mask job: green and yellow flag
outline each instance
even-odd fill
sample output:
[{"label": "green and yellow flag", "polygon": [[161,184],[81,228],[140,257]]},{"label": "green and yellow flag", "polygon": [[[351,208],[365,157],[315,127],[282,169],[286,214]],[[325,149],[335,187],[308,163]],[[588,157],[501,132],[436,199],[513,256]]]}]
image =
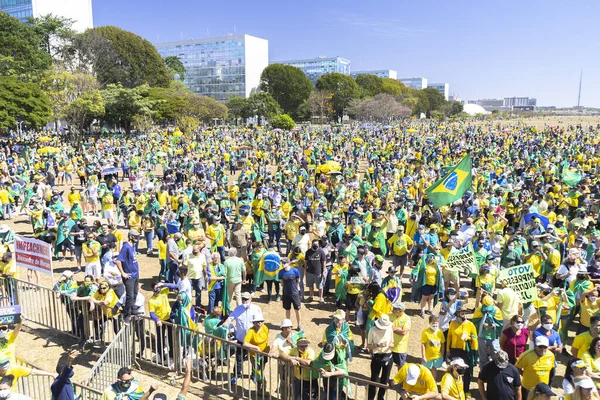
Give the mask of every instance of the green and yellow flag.
[{"label": "green and yellow flag", "polygon": [[451,203],[461,198],[466,191],[472,187],[472,177],[471,173],[472,167],[472,160],[468,153],[461,161],[442,178],[426,189],[427,198],[438,208]]},{"label": "green and yellow flag", "polygon": [[570,187],[572,187],[578,184],[581,180],[583,176],[581,174],[574,172],[571,170],[569,168],[567,161],[563,161],[562,175],[562,179],[565,184],[566,184]]}]

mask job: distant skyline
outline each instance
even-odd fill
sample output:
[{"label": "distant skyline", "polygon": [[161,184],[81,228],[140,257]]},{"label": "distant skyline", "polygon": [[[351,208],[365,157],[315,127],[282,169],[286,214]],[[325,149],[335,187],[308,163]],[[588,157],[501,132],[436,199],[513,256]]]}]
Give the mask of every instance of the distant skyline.
[{"label": "distant skyline", "polygon": [[538,98],[538,106],[570,107],[577,104],[580,71],[584,70],[580,105],[588,107],[600,107],[600,32],[597,18],[600,13],[600,2],[589,0],[574,3],[554,0],[507,1],[500,3],[466,0],[447,2],[439,0],[427,3],[404,1],[389,1],[367,2],[355,0],[322,2],[311,0],[300,2],[265,0],[246,1],[230,0],[226,4],[193,0],[93,0],[94,26],[113,25],[133,32],[154,43],[244,33],[267,39],[269,43],[269,61],[310,58],[321,55],[345,57],[351,61],[351,70],[392,69],[398,71],[398,78],[422,76],[433,82],[449,82],[451,93],[465,100],[525,96]]}]

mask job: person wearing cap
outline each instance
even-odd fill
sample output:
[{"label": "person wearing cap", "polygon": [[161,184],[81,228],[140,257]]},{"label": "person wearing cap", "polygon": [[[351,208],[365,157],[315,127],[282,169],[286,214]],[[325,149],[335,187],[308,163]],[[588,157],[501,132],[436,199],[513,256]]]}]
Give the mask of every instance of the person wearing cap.
[{"label": "person wearing cap", "polygon": [[[342,351],[331,343],[326,343],[319,354],[311,364],[312,367],[317,369],[323,379],[323,384],[325,388],[327,399],[331,399],[346,398],[346,395],[350,389],[347,385],[347,380],[345,377],[348,373],[348,365],[345,357]],[[346,387],[346,394],[343,392]]]},{"label": "person wearing cap", "polygon": [[447,369],[440,382],[440,390],[443,400],[466,400],[464,388],[464,384],[462,378],[468,366],[465,363],[461,358],[455,358],[450,361]]},{"label": "person wearing cap", "polygon": [[515,365],[522,374],[522,397],[526,399],[529,391],[533,390],[538,383],[551,384],[550,380],[555,363],[555,355],[550,351],[548,351],[549,343],[548,338],[544,336],[538,336],[534,343],[534,348],[525,351],[518,359]]},{"label": "person wearing cap", "polygon": [[387,243],[391,246],[392,258],[392,265],[397,268],[400,267],[400,277],[402,277],[405,268],[408,264],[409,260],[409,255],[412,251],[414,243],[413,241],[405,232],[404,226],[400,225],[397,229],[396,233],[387,240]]},{"label": "person wearing cap", "polygon": [[587,377],[587,371],[588,367],[584,361],[578,358],[573,358],[568,361],[562,382],[562,387],[565,399],[570,400],[575,390],[575,380],[583,377]]},{"label": "person wearing cap", "polygon": [[351,359],[354,348],[354,336],[346,320],[346,314],[343,310],[337,309],[333,315],[333,321],[328,325],[323,334],[322,343],[323,346],[329,343],[333,344],[336,348],[343,355],[344,359]]},{"label": "person wearing cap", "polygon": [[393,379],[394,385],[399,387],[400,393],[403,399],[411,398],[413,400],[420,400],[433,399],[439,397],[439,393],[437,387],[436,382],[430,370],[423,365],[411,363],[405,363],[399,370]]},{"label": "person wearing cap", "polygon": [[478,390],[483,400],[522,400],[521,383],[521,376],[518,369],[514,365],[510,363],[508,354],[504,350],[499,350],[493,357],[493,361],[490,361],[481,368],[478,378]]},{"label": "person wearing cap", "polygon": [[242,375],[243,360],[244,356],[242,348],[242,344],[244,343],[248,330],[253,326],[254,316],[258,315],[261,319],[263,314],[262,311],[258,305],[252,303],[252,295],[248,292],[243,292],[241,295],[242,304],[238,305],[229,315],[227,319],[223,320],[219,325],[224,325],[227,327],[234,322],[235,327],[234,332],[239,345],[235,347],[236,355],[236,362],[234,372],[234,376],[230,382],[234,385]]},{"label": "person wearing cap", "polygon": [[97,282],[101,275],[101,266],[100,262],[101,244],[95,240],[95,234],[92,232],[88,232],[86,238],[87,236],[87,241],[83,243],[82,248],[82,253],[86,262],[85,271],[85,275],[92,275]]},{"label": "person wearing cap", "polygon": [[493,293],[495,286],[495,275],[497,274],[492,273],[492,267],[488,263],[484,262],[479,269],[479,274],[475,277],[476,297],[475,308],[479,307],[481,298],[485,295]]},{"label": "person wearing cap", "polygon": [[581,376],[574,379],[575,384],[574,393],[569,397],[573,400],[599,400],[600,398],[597,388],[594,387],[594,383],[593,379],[587,376]]},{"label": "person wearing cap", "polygon": [[293,325],[291,320],[286,318],[281,322],[280,326],[281,332],[277,334],[270,348],[270,356],[274,357],[278,357],[282,354],[288,354],[292,348],[296,347],[296,341],[299,339],[292,334],[292,329]]},{"label": "person wearing cap", "polygon": [[408,348],[408,342],[410,334],[411,324],[411,319],[405,312],[405,304],[401,302],[397,302],[392,305],[393,312],[391,317],[392,321],[392,328],[394,335],[394,345],[392,349],[392,360],[397,367],[400,368],[406,363]]},{"label": "person wearing cap", "polygon": [[[299,338],[295,346],[289,350],[289,353],[279,353],[284,360],[289,360],[294,368],[293,386],[294,392],[294,399],[310,400],[318,397],[319,386],[318,383],[318,375],[313,372],[309,367],[316,356],[315,351],[309,347],[310,341],[305,338]],[[282,391],[282,398],[287,398],[283,395]]]},{"label": "person wearing cap", "polygon": [[56,292],[56,297],[61,299],[66,308],[67,312],[71,320],[71,333],[75,335],[78,333],[76,320],[77,318],[77,312],[70,297],[77,292],[78,285],[73,276],[73,272],[69,270],[64,271],[59,280],[53,287],[53,291]]},{"label": "person wearing cap", "polygon": [[[367,242],[371,245],[372,250],[375,255],[381,255],[385,257],[387,253],[386,238],[386,234],[382,227],[382,222],[373,222],[373,229],[369,233],[367,238]],[[388,224],[384,220],[384,225]]]},{"label": "person wearing cap", "polygon": [[123,322],[128,325],[135,306],[135,302],[139,288],[139,273],[138,254],[135,249],[140,239],[140,235],[138,231],[130,230],[128,234],[128,240],[124,242],[120,252],[115,262],[122,276],[126,294],[126,301],[123,310]]},{"label": "person wearing cap", "polygon": [[[380,318],[376,320],[373,328],[369,331],[367,339],[367,348],[372,352],[371,367],[371,374],[370,381],[385,384],[388,382],[390,373],[393,365],[392,358],[392,349],[394,342],[392,324],[388,315],[384,314]],[[368,400],[375,400],[375,393],[377,389],[375,386],[369,386],[368,393]],[[385,399],[385,389],[379,387],[378,394],[378,399]]]},{"label": "person wearing cap", "polygon": [[255,354],[258,352],[269,353],[269,347],[268,343],[269,333],[269,329],[264,323],[264,318],[261,311],[253,314],[252,321],[252,327],[247,332],[243,341],[243,346],[250,351],[250,362],[252,366],[252,375],[253,379],[256,383],[256,388],[257,392],[261,392],[264,384],[264,377],[263,373],[264,369],[264,365],[266,360],[264,356]]},{"label": "person wearing cap", "polygon": [[540,336],[544,336],[548,338],[549,342],[549,347],[548,349],[557,355],[562,353],[563,347],[560,335],[554,328],[553,316],[547,313],[540,318],[541,326],[534,331],[531,337],[532,341],[535,342],[535,339]]},{"label": "person wearing cap", "polygon": [[482,300],[481,306],[476,309],[473,316],[473,324],[478,328],[479,354],[479,366],[481,368],[490,361],[494,354],[500,350],[499,339],[502,333],[503,327],[503,320],[501,311],[495,305],[491,295],[485,295]]},{"label": "person wearing cap", "polygon": [[548,400],[552,397],[556,395],[547,384],[543,383],[538,383],[528,396],[527,400]]},{"label": "person wearing cap", "polygon": [[381,272],[383,266],[384,260],[385,260],[383,256],[379,255],[377,255],[374,260],[370,271],[369,282],[375,282],[379,284],[381,287],[382,283],[382,279]]}]

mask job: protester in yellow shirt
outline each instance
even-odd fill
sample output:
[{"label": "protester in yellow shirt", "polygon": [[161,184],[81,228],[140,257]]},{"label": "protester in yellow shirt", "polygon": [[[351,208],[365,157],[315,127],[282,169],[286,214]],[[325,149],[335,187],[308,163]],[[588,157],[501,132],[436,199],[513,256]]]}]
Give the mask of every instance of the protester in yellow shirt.
[{"label": "protester in yellow shirt", "polygon": [[442,396],[442,400],[465,400],[466,396],[464,388],[464,383],[462,377],[468,367],[462,358],[455,358],[451,360],[446,372],[443,376],[440,385],[440,389]]},{"label": "protester in yellow shirt", "polygon": [[436,375],[437,369],[441,368],[444,361],[443,356],[442,346],[445,342],[444,334],[440,327],[440,318],[436,315],[431,315],[429,318],[429,327],[422,331],[421,336],[421,352],[423,365],[430,369],[434,378]]},{"label": "protester in yellow shirt", "polygon": [[393,303],[392,327],[394,334],[394,346],[392,350],[392,358],[395,365],[400,369],[406,362],[411,325],[411,319],[405,312],[405,304],[401,302]]},{"label": "protester in yellow shirt", "polygon": [[424,366],[419,364],[407,363],[397,373],[393,380],[395,385],[401,385],[400,392],[405,399],[404,393],[411,394],[411,400],[423,400],[437,398],[439,395],[434,377],[432,376],[431,371]]},{"label": "protester in yellow shirt", "polygon": [[550,372],[554,367],[555,355],[550,351],[548,351],[549,341],[547,337],[543,336],[538,336],[535,341],[533,349],[526,350],[518,359],[515,365],[522,374],[522,392],[523,398],[527,398],[528,391],[532,390],[539,382],[549,384],[550,376]]},{"label": "protester in yellow shirt", "polygon": [[404,226],[398,226],[397,231],[394,235],[387,240],[387,243],[391,246],[393,258],[393,267],[400,267],[400,276],[403,276],[404,269],[407,264],[408,266],[409,259],[409,255],[412,250],[414,242],[409,236],[404,233]]},{"label": "protester in yellow shirt", "polygon": [[266,361],[265,357],[257,358],[257,354],[251,351],[269,352],[268,342],[269,332],[268,326],[264,325],[264,320],[262,313],[253,315],[253,326],[248,330],[244,339],[243,346],[248,349],[251,350],[250,355],[253,377],[257,385],[257,391],[261,391],[264,380],[263,374],[265,361]]}]

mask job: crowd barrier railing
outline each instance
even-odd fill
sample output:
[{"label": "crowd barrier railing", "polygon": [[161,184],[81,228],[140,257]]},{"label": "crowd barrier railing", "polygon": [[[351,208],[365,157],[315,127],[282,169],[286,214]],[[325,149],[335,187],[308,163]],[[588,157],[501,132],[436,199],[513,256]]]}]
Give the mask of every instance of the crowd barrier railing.
[{"label": "crowd barrier railing", "polygon": [[[300,385],[300,390],[312,399],[311,393],[319,399],[366,398],[369,385],[378,389],[387,389],[385,399],[397,399],[400,395],[388,385],[373,382],[351,375],[345,375],[343,388],[340,379],[318,377],[312,380],[294,380],[293,368],[299,368],[309,374],[310,367],[296,367],[266,353],[250,352],[235,340],[227,340],[182,326],[162,321],[160,327],[150,318],[144,315],[133,316],[130,325],[123,325],[119,317],[109,318],[97,308],[90,312],[90,302],[73,300],[68,296],[58,294],[51,289],[20,280],[4,279],[9,304],[21,304],[24,319],[63,332],[88,343],[108,345],[88,376],[85,384],[100,391],[115,381],[118,369],[124,366],[132,367],[134,363],[148,363],[160,368],[173,371],[179,376],[183,374],[187,359],[192,358],[193,376],[215,389],[246,398],[262,398],[283,399],[294,398],[294,385]],[[236,363],[241,365],[242,374],[237,373]],[[310,376],[320,376],[318,371],[313,370]]]},{"label": "crowd barrier railing", "polygon": [[[17,385],[17,392],[32,398],[34,400],[47,400],[51,398],[51,386],[54,380],[51,376],[27,376],[19,379]],[[101,400],[103,395],[102,391],[96,390],[87,386],[72,382],[76,394],[79,400]],[[23,366],[31,368],[40,369],[34,365],[23,360],[17,358],[17,364]]]},{"label": "crowd barrier railing", "polygon": [[116,381],[119,369],[123,367],[131,367],[133,360],[132,351],[135,347],[133,341],[132,329],[131,325],[124,325],[116,335],[90,371],[87,378],[83,383],[87,386],[99,390],[103,390]]},{"label": "crowd barrier railing", "polygon": [[52,289],[22,280],[9,278],[3,278],[1,282],[0,305],[21,305],[22,318],[38,325],[56,330],[76,338],[80,341],[81,345],[103,345],[111,343],[121,326],[120,317],[109,317],[108,311],[85,300],[74,300],[71,296],[60,294]]}]

